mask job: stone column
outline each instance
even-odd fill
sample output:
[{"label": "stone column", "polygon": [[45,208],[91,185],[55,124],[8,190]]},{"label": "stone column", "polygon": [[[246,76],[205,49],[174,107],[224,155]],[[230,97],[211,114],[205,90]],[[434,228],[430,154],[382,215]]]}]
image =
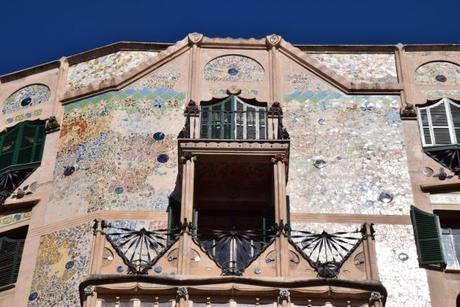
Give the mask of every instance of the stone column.
[{"label": "stone column", "polygon": [[[197,158],[190,152],[185,152],[181,158],[182,163],[183,161],[182,170],[182,187],[181,210],[181,223],[191,223],[193,218],[194,181],[194,174],[195,166],[194,162]],[[178,268],[178,274],[188,274],[190,261],[190,251],[192,239],[190,233],[186,232],[181,237],[179,245]]]},{"label": "stone column", "polygon": [[[283,154],[277,154],[272,160],[274,167],[274,192],[275,222],[280,225],[287,222],[286,193],[286,156]],[[284,236],[278,236],[275,240],[275,245],[277,253],[277,276],[287,276],[289,263],[289,246],[288,239]]]}]

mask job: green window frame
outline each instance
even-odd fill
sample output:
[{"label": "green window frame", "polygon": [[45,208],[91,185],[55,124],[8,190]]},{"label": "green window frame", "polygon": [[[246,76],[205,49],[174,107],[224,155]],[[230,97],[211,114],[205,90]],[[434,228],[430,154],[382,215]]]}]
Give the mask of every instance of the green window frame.
[{"label": "green window frame", "polygon": [[230,96],[221,101],[210,105],[205,105],[201,107],[201,138],[222,139],[267,139],[267,110],[265,106],[257,106],[248,103],[235,96]]},{"label": "green window frame", "polygon": [[5,131],[0,134],[0,176],[9,171],[35,168],[40,166],[45,142],[45,121],[35,121],[33,122],[22,122],[16,125],[12,128]]}]

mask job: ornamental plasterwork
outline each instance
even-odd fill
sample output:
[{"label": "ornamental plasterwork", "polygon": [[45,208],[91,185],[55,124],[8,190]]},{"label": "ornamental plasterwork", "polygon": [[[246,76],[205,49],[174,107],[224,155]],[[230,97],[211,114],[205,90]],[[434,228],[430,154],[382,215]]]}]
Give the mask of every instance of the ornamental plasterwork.
[{"label": "ornamental plasterwork", "polygon": [[67,88],[71,90],[77,90],[85,87],[94,82],[101,82],[107,79],[111,79],[119,76],[129,71],[149,59],[153,57],[157,56],[158,52],[134,51],[120,51],[115,53],[110,54],[77,64],[69,68],[69,72],[67,80]]},{"label": "ornamental plasterwork", "polygon": [[421,84],[437,85],[444,84],[460,84],[460,66],[452,63],[446,62],[433,62],[422,65],[418,68],[415,73],[415,77],[416,83]]},{"label": "ornamental plasterwork", "polygon": [[316,53],[312,53],[310,56],[337,74],[346,78],[353,82],[378,83],[390,84],[398,82],[397,77],[395,58],[394,54],[362,54],[358,53],[352,54],[341,54],[326,53],[322,54]]},{"label": "ornamental plasterwork", "polygon": [[250,81],[262,81],[264,76],[264,69],[259,63],[249,57],[238,55],[227,55],[225,56],[217,57],[206,64],[204,68],[204,79],[210,81],[233,81],[231,82],[241,81],[245,82]]},{"label": "ornamental plasterwork", "polygon": [[22,88],[11,95],[7,99],[4,104],[2,109],[2,113],[5,114],[15,112],[19,110],[31,107],[48,102],[50,95],[50,90],[48,86],[41,84],[34,84]]}]

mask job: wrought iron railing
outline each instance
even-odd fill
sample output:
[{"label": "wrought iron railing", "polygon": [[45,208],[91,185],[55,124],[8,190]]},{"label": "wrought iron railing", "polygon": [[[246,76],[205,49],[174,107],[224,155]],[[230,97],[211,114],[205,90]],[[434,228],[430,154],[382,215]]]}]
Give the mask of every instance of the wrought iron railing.
[{"label": "wrought iron railing", "polygon": [[137,230],[102,221],[101,228],[108,241],[129,268],[129,272],[133,274],[147,274],[148,270],[152,268],[160,257],[186,232],[191,236],[193,240],[216,264],[222,271],[222,275],[242,275],[247,267],[256,259],[272,244],[276,237],[281,235],[286,237],[292,245],[310,264],[316,271],[319,277],[326,278],[336,278],[341,268],[363,241],[374,234],[372,225],[364,224],[360,229],[330,233],[323,231],[319,234],[308,231],[291,229],[288,225],[282,223],[265,230],[259,229],[239,229],[225,230],[201,228],[197,229],[189,223],[182,224],[179,228],[171,230],[166,229],[148,230],[144,228]]},{"label": "wrought iron railing", "polygon": [[223,275],[242,275],[244,271],[273,241],[278,233],[274,228],[269,230],[241,229],[226,230],[210,229],[200,229],[193,231],[193,239],[211,259],[213,259],[222,270]]},{"label": "wrought iron railing", "polygon": [[[190,102],[185,111],[186,122],[178,137],[183,138],[221,139],[257,140],[272,139],[277,139],[284,140],[289,139],[289,134],[284,126],[282,121],[283,115],[281,108],[277,105],[268,110],[264,109],[238,110],[213,110],[208,108],[202,109],[193,102]],[[199,130],[199,135],[191,135]]]},{"label": "wrought iron railing", "polygon": [[373,229],[371,224],[370,228],[372,233],[368,233],[367,223],[360,228],[353,231],[348,231],[329,233],[323,230],[321,233],[314,233],[304,230],[294,230],[286,228],[285,232],[291,242],[297,250],[310,264],[317,272],[319,277],[330,278],[334,278],[338,275],[343,264],[369,235],[373,237]]},{"label": "wrought iron railing", "polygon": [[101,228],[107,240],[112,246],[128,267],[131,274],[146,274],[149,269],[151,269],[156,262],[181,235],[183,229],[162,229],[148,230],[144,228],[137,230],[117,225],[117,223],[108,223],[101,221]]}]

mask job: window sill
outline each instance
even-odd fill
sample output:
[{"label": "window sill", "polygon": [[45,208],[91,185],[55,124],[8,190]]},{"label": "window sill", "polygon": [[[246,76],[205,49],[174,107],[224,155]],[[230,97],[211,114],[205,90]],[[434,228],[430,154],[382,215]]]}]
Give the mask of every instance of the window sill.
[{"label": "window sill", "polygon": [[420,185],[421,190],[426,193],[434,193],[447,192],[451,192],[460,191],[460,180],[455,180],[457,181],[451,182],[433,183]]},{"label": "window sill", "polygon": [[452,269],[447,268],[443,271],[446,273],[453,273],[457,274],[460,273],[460,269],[456,269],[450,268]]},{"label": "window sill", "polygon": [[11,283],[13,284],[9,284],[2,286],[0,286],[0,292],[6,291],[10,289],[15,288],[15,283]]},{"label": "window sill", "polygon": [[0,206],[0,213],[5,211],[16,210],[27,209],[31,208],[38,203],[41,199],[42,198],[31,196],[30,197],[26,197],[18,199],[7,199],[4,203],[4,204]]}]

